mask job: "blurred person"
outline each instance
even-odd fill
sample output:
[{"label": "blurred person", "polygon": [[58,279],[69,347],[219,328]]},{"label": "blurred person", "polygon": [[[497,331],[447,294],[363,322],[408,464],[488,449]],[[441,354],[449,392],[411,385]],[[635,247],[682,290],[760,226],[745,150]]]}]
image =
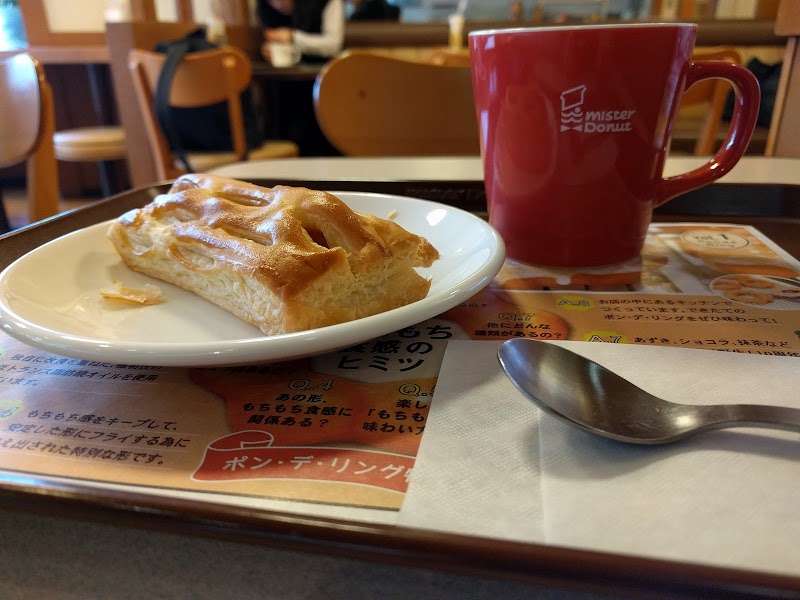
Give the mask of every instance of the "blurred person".
[{"label": "blurred person", "polygon": [[[323,62],[340,52],[343,46],[345,18],[344,0],[257,0],[257,13],[263,29],[265,42],[279,42],[292,43],[300,50],[304,62]],[[268,55],[268,48],[262,51]]]},{"label": "blurred person", "polygon": [[[345,19],[344,0],[257,0],[256,8],[259,20],[263,28],[264,42],[261,54],[269,61],[268,44],[272,42],[292,43],[300,50],[302,63],[322,63],[339,53],[343,48]],[[279,137],[295,142],[300,149],[301,156],[332,156],[340,154],[328,141],[320,129],[315,116],[313,101],[314,80],[298,81],[279,81],[275,91],[277,95],[279,122],[275,123]]]},{"label": "blurred person", "polygon": [[388,2],[387,0],[351,0],[354,9],[349,18],[350,21],[381,20],[400,21],[400,8]]}]

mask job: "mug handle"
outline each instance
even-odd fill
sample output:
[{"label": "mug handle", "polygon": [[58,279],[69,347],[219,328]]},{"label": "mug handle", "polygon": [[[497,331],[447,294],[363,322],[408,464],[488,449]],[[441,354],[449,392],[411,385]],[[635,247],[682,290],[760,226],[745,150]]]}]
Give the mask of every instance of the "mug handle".
[{"label": "mug handle", "polygon": [[684,89],[688,89],[694,82],[709,78],[721,78],[727,80],[732,84],[735,94],[734,110],[727,135],[719,151],[703,165],[689,172],[661,179],[657,192],[654,207],[659,206],[681,194],[711,183],[731,170],[743,155],[747,148],[758,116],[760,100],[760,89],[758,81],[752,73],[744,67],[723,61],[699,61],[690,63]]}]

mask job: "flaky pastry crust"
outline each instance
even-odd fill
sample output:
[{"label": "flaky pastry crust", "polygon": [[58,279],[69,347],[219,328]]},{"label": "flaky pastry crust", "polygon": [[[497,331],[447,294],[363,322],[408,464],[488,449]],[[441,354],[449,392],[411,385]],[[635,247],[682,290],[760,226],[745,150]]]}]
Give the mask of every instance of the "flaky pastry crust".
[{"label": "flaky pastry crust", "polygon": [[335,196],[325,192],[285,186],[266,188],[213,175],[191,174],[176,179],[170,190],[143,208],[129,211],[112,224],[107,235],[126,264],[132,269],[183,287],[222,307],[270,335],[299,331],[340,323],[383,312],[425,298],[431,282],[416,272],[417,267],[429,267],[440,255],[427,240],[409,232],[393,222],[370,215],[356,213]]}]

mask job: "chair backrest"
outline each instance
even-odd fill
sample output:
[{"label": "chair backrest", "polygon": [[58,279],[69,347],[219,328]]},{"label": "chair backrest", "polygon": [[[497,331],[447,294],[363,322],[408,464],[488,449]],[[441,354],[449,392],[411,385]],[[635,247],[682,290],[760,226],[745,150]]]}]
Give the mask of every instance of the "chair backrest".
[{"label": "chair backrest", "polygon": [[[247,156],[247,146],[240,94],[250,85],[252,77],[252,64],[250,58],[238,48],[227,46],[219,48],[187,54],[177,68],[170,91],[169,105],[182,108],[204,106],[227,101],[233,149],[242,160]],[[185,172],[175,166],[168,142],[157,120],[154,107],[155,91],[165,58],[165,54],[139,49],[132,49],[129,54],[129,67],[133,80],[135,94],[144,124],[151,153],[156,163],[156,172],[159,179],[172,179]]]},{"label": "chair backrest", "polygon": [[346,51],[326,65],[316,79],[314,94],[316,116],[322,131],[333,145],[345,155],[365,156],[479,155],[480,151],[474,104],[470,67],[464,66],[443,66],[362,51]]},{"label": "chair backrest", "polygon": [[[680,111],[685,115],[689,113],[696,116],[695,121],[699,129],[693,152],[696,155],[711,155],[716,149],[717,136],[722,123],[722,119],[726,100],[731,87],[729,83],[720,79],[706,79],[696,83],[686,90],[681,100]],[[701,48],[694,51],[692,59],[697,61],[719,60],[741,65],[743,61],[740,54],[734,47],[718,47],[714,48]]]},{"label": "chair backrest", "polygon": [[59,195],[57,166],[53,148],[54,114],[52,91],[46,79],[43,67],[37,60],[27,53],[20,53],[0,61],[0,168],[26,161],[27,169],[28,215],[30,223],[57,214]]}]

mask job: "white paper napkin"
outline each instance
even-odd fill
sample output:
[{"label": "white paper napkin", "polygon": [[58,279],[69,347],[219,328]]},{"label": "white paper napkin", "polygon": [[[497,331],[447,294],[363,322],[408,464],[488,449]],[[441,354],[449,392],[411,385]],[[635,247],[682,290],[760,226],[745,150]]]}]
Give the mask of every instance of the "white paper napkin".
[{"label": "white paper napkin", "polygon": [[[489,536],[741,568],[800,575],[800,434],[762,429],[734,429],[711,432],[666,447],[632,446],[598,438],[543,414],[513,388],[502,373],[496,359],[497,343],[466,341],[449,344],[410,488],[399,518],[405,524]],[[560,343],[610,367],[647,390],[668,399],[697,404],[746,402],[800,407],[800,359],[697,350],[579,342]],[[542,505],[536,507],[537,495],[530,491],[538,486]],[[538,517],[542,529],[531,526]]]},{"label": "white paper napkin", "polygon": [[409,488],[398,519],[399,524],[464,534],[527,541],[542,541],[543,532],[538,427],[539,413],[532,408],[500,370],[496,356],[497,344],[490,342],[449,341]]},{"label": "white paper napkin", "polygon": [[[637,447],[596,438],[544,414],[540,430],[546,539],[549,543],[733,567],[800,574],[800,434],[759,429],[731,429],[706,433],[670,446]],[[691,404],[734,403],[775,404],[800,408],[800,359],[697,350],[643,347],[580,344],[570,347],[610,367],[661,398]]]}]

